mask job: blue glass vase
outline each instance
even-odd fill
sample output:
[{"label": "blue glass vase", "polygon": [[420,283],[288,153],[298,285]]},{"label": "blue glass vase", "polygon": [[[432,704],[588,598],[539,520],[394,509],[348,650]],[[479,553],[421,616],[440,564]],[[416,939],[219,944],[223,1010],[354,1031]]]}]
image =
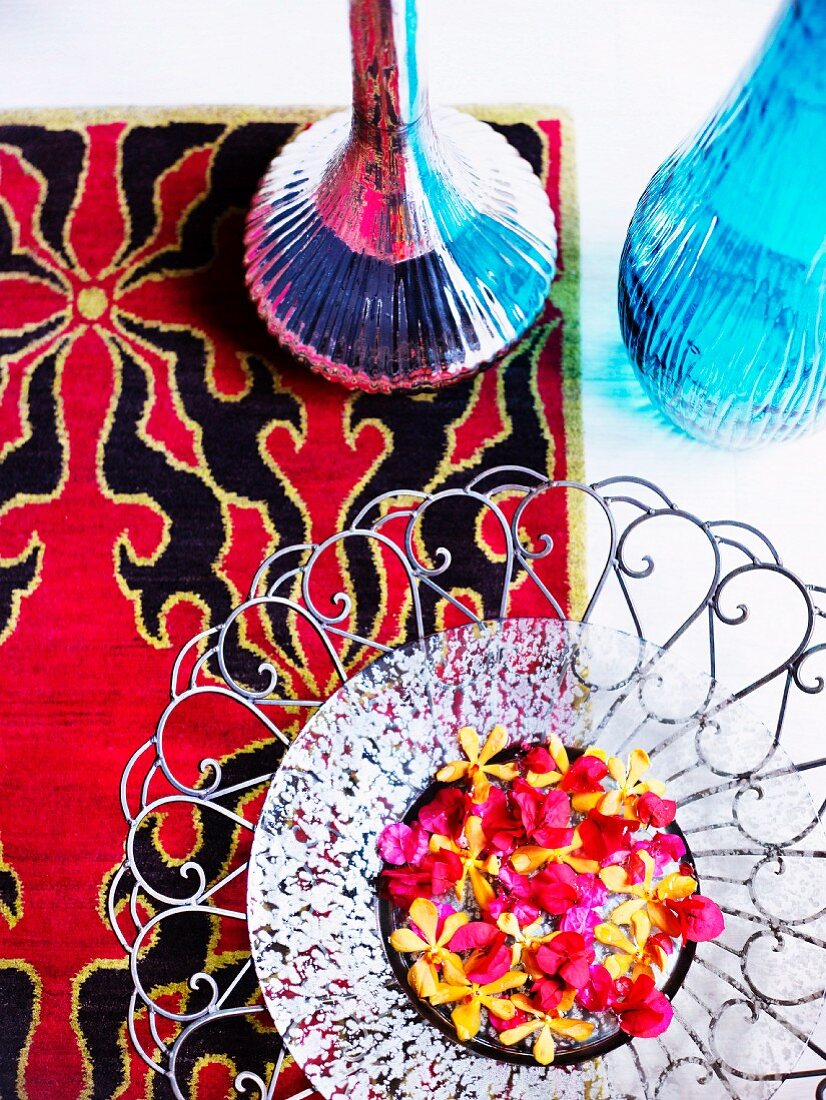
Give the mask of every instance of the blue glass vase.
[{"label": "blue glass vase", "polygon": [[826,0],[794,0],[785,12],[756,65],[704,127],[662,165],[641,197],[629,229],[620,266],[619,307],[623,337],[641,382],[654,403],[691,435],[722,446],[741,449],[771,440],[792,438],[816,426],[826,409]]}]

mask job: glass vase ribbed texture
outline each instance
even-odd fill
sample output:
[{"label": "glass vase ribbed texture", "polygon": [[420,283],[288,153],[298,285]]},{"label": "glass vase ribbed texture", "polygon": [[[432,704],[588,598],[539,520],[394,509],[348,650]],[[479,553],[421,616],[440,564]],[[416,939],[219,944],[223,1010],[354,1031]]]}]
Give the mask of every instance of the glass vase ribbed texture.
[{"label": "glass vase ribbed texture", "polygon": [[826,407],[826,0],[794,0],[783,14],[759,60],[710,121],[662,165],[642,195],[629,229],[620,266],[619,305],[622,334],[637,373],[652,402],[689,434],[713,444],[735,449],[797,436],[821,423]]},{"label": "glass vase ribbed texture", "polygon": [[284,148],[264,177],[247,219],[245,265],[249,290],[271,333],[312,369],[347,386],[377,392],[433,388],[462,379],[498,358],[524,334],[544,307],[556,266],[556,230],[548,196],[527,162],[493,128],[464,113],[429,106],[421,54],[417,0],[349,0],[353,67],[353,109],[317,122]]}]

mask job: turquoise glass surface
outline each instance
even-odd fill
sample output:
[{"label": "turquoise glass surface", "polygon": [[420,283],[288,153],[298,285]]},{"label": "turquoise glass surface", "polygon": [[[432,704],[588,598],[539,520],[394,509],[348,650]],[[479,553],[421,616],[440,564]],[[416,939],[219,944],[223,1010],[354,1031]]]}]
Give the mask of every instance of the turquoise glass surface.
[{"label": "turquoise glass surface", "polygon": [[629,229],[620,267],[619,306],[623,337],[641,382],[654,403],[691,435],[721,446],[739,448],[796,436],[816,426],[826,414],[826,0],[796,0],[785,12],[756,66],[701,131],[663,164],[641,198]]}]

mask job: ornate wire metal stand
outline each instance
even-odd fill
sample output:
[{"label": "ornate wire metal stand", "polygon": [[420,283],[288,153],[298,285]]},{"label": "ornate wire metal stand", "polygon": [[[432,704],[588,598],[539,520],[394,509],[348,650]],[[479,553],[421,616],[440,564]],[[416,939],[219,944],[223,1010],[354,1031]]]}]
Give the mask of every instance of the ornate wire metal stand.
[{"label": "ornate wire metal stand", "polygon": [[[325,543],[280,548],[258,568],[245,601],[222,623],[194,637],[176,657],[169,700],[154,733],[133,755],[122,774],[121,801],[128,828],[125,859],[112,880],[108,901],[110,919],[130,963],[134,987],[127,1022],[134,1049],[178,1098],[189,1095],[192,1076],[209,1050],[236,1051],[227,1063],[239,1092],[271,1099],[286,1052],[268,1022],[247,946],[244,895],[246,854],[262,796],[289,740],[333,689],[380,654],[449,625],[531,614],[614,626],[683,656],[687,664],[732,688],[733,699],[746,698],[817,789],[826,768],[826,757],[810,759],[812,718],[822,721],[823,678],[809,667],[826,648],[824,588],[806,584],[785,567],[772,543],[754,527],[732,520],[708,521],[680,508],[652,483],[633,477],[616,477],[593,485],[552,481],[528,468],[500,467],[433,494],[404,490],[378,495]],[[566,562],[550,532],[564,531],[564,515],[585,513],[599,575],[572,613],[567,610]],[[220,730],[247,725],[243,748],[189,761],[177,750],[187,737],[207,750],[215,708],[223,708]],[[778,874],[797,859],[825,858],[811,840],[825,805],[818,790],[812,823],[775,852]],[[784,1078],[822,1078],[816,1096],[826,1096],[826,1050],[812,1039],[808,1045],[813,1064],[790,1068]],[[185,858],[173,859],[155,841],[178,814]],[[823,949],[822,910],[802,934]],[[777,1006],[755,991],[752,1000],[786,1027]],[[742,986],[731,985],[734,999],[753,988],[744,970]],[[721,1054],[709,1049],[704,1065],[720,1068]],[[646,1098],[658,1095],[657,1082],[643,1082]],[[755,792],[746,773],[731,780]]]}]

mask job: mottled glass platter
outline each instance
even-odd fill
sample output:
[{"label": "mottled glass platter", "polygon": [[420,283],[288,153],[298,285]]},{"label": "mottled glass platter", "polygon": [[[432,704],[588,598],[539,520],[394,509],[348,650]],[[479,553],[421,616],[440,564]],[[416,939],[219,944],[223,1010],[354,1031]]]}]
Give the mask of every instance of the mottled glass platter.
[{"label": "mottled glass platter", "polygon": [[[772,1095],[801,1055],[820,1015],[826,978],[826,871],[823,829],[806,785],[771,732],[743,704],[706,675],[684,667],[678,656],[611,629],[547,619],[517,619],[463,626],[387,653],[343,685],[310,719],[276,771],[255,836],[249,876],[248,913],[253,956],[268,1008],[291,1053],[325,1099],[526,1100],[639,1096],[764,1098]],[[515,742],[540,740],[552,726],[569,746],[598,745],[617,756],[638,745],[650,752],[653,772],[667,783],[695,859],[701,891],[718,902],[726,915],[726,929],[717,942],[700,944],[682,987],[674,998],[675,1020],[661,1039],[635,1041],[598,1061],[567,1069],[507,1065],[462,1050],[420,1019],[389,969],[376,918],[375,879],[382,866],[375,840],[385,824],[398,819],[429,784],[438,766],[458,753],[455,733],[464,723],[487,729],[501,722]]]}]

